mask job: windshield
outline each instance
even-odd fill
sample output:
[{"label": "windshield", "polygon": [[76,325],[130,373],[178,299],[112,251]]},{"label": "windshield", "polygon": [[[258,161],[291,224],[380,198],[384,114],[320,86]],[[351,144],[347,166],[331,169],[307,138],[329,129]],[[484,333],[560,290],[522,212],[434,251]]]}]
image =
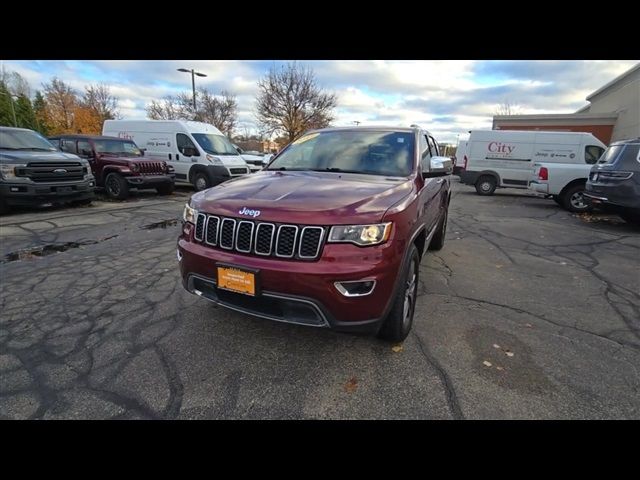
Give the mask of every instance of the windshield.
[{"label": "windshield", "polygon": [[609,163],[613,163],[620,153],[624,147],[624,145],[615,145],[617,146],[612,146],[608,148],[600,158],[597,164]]},{"label": "windshield", "polygon": [[134,142],[130,141],[111,139],[106,140],[102,139],[100,140],[94,140],[95,148],[96,152],[103,154],[110,154],[124,156],[142,156],[142,152],[136,145]]},{"label": "windshield", "polygon": [[268,170],[305,170],[353,173],[406,177],[413,171],[414,145],[414,132],[407,132],[358,130],[338,130],[307,134],[295,141],[269,165]]},{"label": "windshield", "polygon": [[57,149],[46,139],[37,132],[26,130],[8,130],[2,129],[0,132],[0,149],[17,150],[29,150],[52,151],[57,151]]},{"label": "windshield", "polygon": [[205,152],[218,155],[238,155],[238,151],[233,146],[226,136],[221,135],[211,134],[194,133],[192,135]]}]

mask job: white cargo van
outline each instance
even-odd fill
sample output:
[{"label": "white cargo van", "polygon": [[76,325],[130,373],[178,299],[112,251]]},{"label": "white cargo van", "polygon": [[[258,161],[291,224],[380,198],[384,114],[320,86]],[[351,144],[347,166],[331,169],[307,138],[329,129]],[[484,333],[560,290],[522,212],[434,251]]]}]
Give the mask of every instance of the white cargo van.
[{"label": "white cargo van", "polygon": [[192,121],[164,120],[105,120],[102,135],[114,136],[133,140],[139,148],[146,150],[150,156],[163,158],[174,167],[176,184],[191,184],[198,190],[203,190],[229,179],[249,173],[250,169],[228,139],[216,128],[210,124]]},{"label": "white cargo van", "polygon": [[561,163],[565,162],[592,164],[596,162],[600,154],[606,149],[605,145],[590,133],[576,132],[522,131],[488,130],[490,131],[471,131],[467,145],[466,160],[462,162],[461,181],[466,184],[474,185],[478,194],[491,196],[498,187],[520,188],[526,189],[532,173],[534,162]]}]

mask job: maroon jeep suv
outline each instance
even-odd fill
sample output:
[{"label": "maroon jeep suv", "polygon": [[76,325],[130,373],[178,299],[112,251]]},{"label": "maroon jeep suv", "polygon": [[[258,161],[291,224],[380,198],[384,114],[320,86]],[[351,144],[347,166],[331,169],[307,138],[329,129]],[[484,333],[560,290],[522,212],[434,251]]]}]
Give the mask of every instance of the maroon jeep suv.
[{"label": "maroon jeep suv", "polygon": [[162,159],[144,158],[144,153],[133,141],[115,137],[73,134],[75,135],[59,135],[48,138],[55,146],[66,152],[75,154],[89,161],[98,186],[104,188],[106,193],[110,198],[122,200],[128,198],[130,188],[146,189],[155,189],[161,195],[169,195],[174,191],[175,179],[173,168]]},{"label": "maroon jeep suv", "polygon": [[440,156],[438,144],[428,132],[416,126],[408,128],[366,127],[330,128],[308,132],[290,144],[261,171],[194,194],[185,208],[183,228],[177,243],[177,255],[184,286],[188,291],[228,308],[267,319],[346,331],[376,333],[386,340],[401,341],[408,335],[412,324],[417,292],[420,260],[427,249],[439,250],[444,244],[450,198],[451,159]]}]

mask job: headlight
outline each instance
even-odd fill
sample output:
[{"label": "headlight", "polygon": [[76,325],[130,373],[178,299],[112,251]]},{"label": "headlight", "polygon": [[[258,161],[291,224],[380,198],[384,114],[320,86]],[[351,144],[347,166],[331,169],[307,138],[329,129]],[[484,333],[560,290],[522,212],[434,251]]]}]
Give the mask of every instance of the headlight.
[{"label": "headlight", "polygon": [[140,165],[136,163],[132,162],[130,162],[129,165],[130,170],[133,172],[139,172],[140,170]]},{"label": "headlight", "polygon": [[183,221],[191,223],[195,225],[196,221],[196,218],[198,214],[198,211],[187,204],[185,204],[185,208],[183,214]]},{"label": "headlight", "polygon": [[215,165],[223,165],[222,161],[216,157],[215,157],[211,155],[207,154],[206,157],[207,160],[211,163]]},{"label": "headlight", "polygon": [[392,222],[387,223],[366,225],[358,225],[336,226],[332,227],[329,235],[328,242],[337,243],[353,243],[360,246],[367,246],[376,245],[385,242],[389,237],[391,232]]},{"label": "headlight", "polygon": [[93,176],[93,175],[90,163],[88,162],[87,162],[83,164],[83,167],[86,168],[86,175],[89,176]]},{"label": "headlight", "polygon": [[0,167],[0,175],[5,179],[11,179],[16,178],[16,174],[15,169],[18,168],[22,168],[26,167],[26,164],[2,164]]}]

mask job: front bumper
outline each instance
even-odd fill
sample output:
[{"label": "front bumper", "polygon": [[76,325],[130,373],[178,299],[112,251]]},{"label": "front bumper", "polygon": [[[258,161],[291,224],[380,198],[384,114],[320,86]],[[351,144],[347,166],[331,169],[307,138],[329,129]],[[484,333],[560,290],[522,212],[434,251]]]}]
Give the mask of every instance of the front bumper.
[{"label": "front bumper", "polygon": [[95,181],[92,177],[90,180],[67,182],[43,183],[26,183],[18,182],[12,183],[6,180],[0,181],[0,195],[9,206],[31,206],[46,203],[61,203],[79,200],[94,199]]},{"label": "front bumper", "polygon": [[[340,331],[374,333],[378,330],[390,307],[402,256],[390,242],[376,247],[361,248],[347,244],[325,244],[320,260],[311,262],[260,257],[219,250],[194,242],[183,232],[177,244],[179,263],[185,289],[222,306],[251,315],[278,321],[329,328]],[[218,263],[256,270],[261,292],[256,298],[219,289],[216,285],[216,267]],[[376,280],[376,286],[369,295],[358,297],[345,297],[336,288],[333,282],[360,280]]]},{"label": "front bumper", "polygon": [[129,176],[125,177],[129,186],[133,187],[142,188],[153,188],[166,185],[175,184],[175,174],[169,174],[167,175],[145,175]]}]

